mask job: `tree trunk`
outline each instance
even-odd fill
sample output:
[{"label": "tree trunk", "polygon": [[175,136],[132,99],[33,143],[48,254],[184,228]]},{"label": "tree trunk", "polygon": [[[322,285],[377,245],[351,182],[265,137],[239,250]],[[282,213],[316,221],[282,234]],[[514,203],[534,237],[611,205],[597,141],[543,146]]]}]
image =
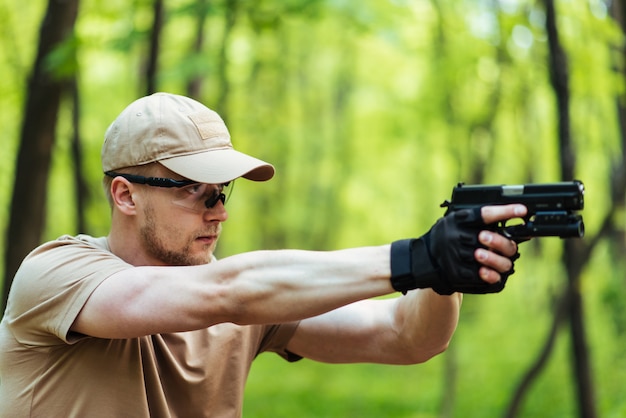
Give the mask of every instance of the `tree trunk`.
[{"label": "tree trunk", "polygon": [[[596,416],[590,357],[586,342],[586,338],[582,295],[580,291],[580,275],[588,257],[583,257],[583,253],[590,254],[583,249],[584,243],[577,240],[566,240],[564,244],[563,261],[567,274],[568,282],[566,293],[568,300],[567,306],[570,327],[573,359],[573,366],[575,373],[579,413],[581,417],[592,418]],[[549,65],[551,82],[556,95],[558,115],[558,132],[561,166],[561,176],[563,180],[574,180],[575,166],[575,155],[570,130],[569,95],[569,76],[566,55],[560,43],[556,19],[554,0],[545,0],[546,8],[546,22],[549,50]]]},{"label": "tree trunk", "polygon": [[503,417],[512,418],[516,417],[522,404],[523,398],[534,381],[540,374],[543,369],[546,365],[549,359],[555,344],[559,330],[566,317],[568,297],[566,295],[562,295],[556,307],[551,328],[546,341],[538,357],[523,377],[514,393],[513,398],[506,411]]},{"label": "tree trunk", "polygon": [[[626,94],[616,98],[616,108],[620,130],[621,146],[622,155],[620,160],[613,164],[612,171],[611,191],[613,203],[623,208],[626,203],[626,99]],[[626,5],[621,1],[613,1],[611,4],[611,14],[621,29],[622,34],[622,38],[626,37]],[[613,244],[616,248],[617,254],[626,254],[626,236],[623,229],[619,230],[614,227],[613,238]],[[621,47],[617,52],[616,56],[621,57],[622,64],[626,58],[626,43],[622,42]],[[622,65],[615,64],[615,68],[621,68],[623,82],[626,82],[626,68]]]},{"label": "tree trunk", "polygon": [[89,195],[89,188],[82,167],[83,155],[81,143],[80,126],[81,112],[79,87],[75,78],[71,86],[72,118],[72,127],[71,150],[73,165],[73,173],[74,187],[76,199],[76,225],[78,233],[83,233],[87,232],[85,213],[86,205]]},{"label": "tree trunk", "polygon": [[230,82],[227,72],[228,66],[228,48],[230,44],[230,37],[237,20],[238,11],[240,4],[240,0],[226,0],[225,5],[224,29],[221,46],[219,52],[219,59],[217,63],[217,68],[218,84],[220,88],[216,105],[216,110],[228,125],[228,108],[227,103],[230,92]]},{"label": "tree trunk", "polygon": [[[195,35],[193,49],[193,55],[198,58],[202,53],[204,42],[204,35],[206,18],[208,9],[210,6],[208,0],[197,0],[196,30]],[[188,82],[186,90],[187,92],[187,96],[200,100],[203,82],[203,77],[202,73],[198,74],[194,73],[192,77]]]},{"label": "tree trunk", "polygon": [[26,254],[39,244],[44,226],[48,174],[55,137],[57,117],[63,90],[67,81],[55,74],[48,57],[62,42],[71,38],[78,11],[79,0],[49,0],[48,7],[40,28],[38,49],[34,66],[28,82],[28,89],[26,93],[24,117],[22,124],[10,213],[10,217],[5,255],[4,297],[3,304],[6,304],[7,295],[15,273]]},{"label": "tree trunk", "polygon": [[154,0],[153,7],[153,22],[149,48],[148,60],[146,68],[146,91],[147,95],[157,92],[158,59],[160,51],[160,36],[162,31],[164,19],[164,9],[163,0]]},{"label": "tree trunk", "polygon": [[[615,205],[614,203],[599,233],[587,243],[581,240],[565,240],[562,260],[567,276],[567,286],[557,309],[549,336],[538,358],[526,374],[515,392],[505,416],[511,418],[516,415],[520,407],[523,396],[546,363],[554,345],[554,340],[559,328],[567,321],[569,322],[572,347],[572,360],[576,383],[579,417],[596,418],[594,390],[590,357],[587,345],[583,308],[583,299],[580,290],[580,280],[583,269],[588,260],[593,249],[602,237],[606,236],[611,227],[611,220]],[[561,165],[561,176],[563,180],[571,180],[575,178],[575,155],[570,130],[569,95],[569,76],[566,55],[560,44],[556,22],[556,14],[553,0],[544,0],[546,9],[546,28],[548,36],[550,80],[556,96],[558,117],[558,135]]]}]

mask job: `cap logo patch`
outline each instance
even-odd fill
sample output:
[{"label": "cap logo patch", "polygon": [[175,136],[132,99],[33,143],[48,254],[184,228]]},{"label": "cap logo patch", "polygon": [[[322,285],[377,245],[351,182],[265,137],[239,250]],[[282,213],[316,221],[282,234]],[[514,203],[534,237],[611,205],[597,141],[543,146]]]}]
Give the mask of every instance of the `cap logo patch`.
[{"label": "cap logo patch", "polygon": [[205,140],[220,137],[224,139],[228,142],[230,137],[229,132],[221,118],[215,114],[208,112],[197,113],[188,115],[189,118],[196,127],[202,139]]}]

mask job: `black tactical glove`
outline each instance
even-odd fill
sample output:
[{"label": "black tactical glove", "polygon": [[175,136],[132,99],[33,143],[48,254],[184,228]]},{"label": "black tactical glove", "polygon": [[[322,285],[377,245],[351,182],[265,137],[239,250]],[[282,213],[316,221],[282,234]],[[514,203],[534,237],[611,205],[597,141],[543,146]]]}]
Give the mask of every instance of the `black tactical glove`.
[{"label": "black tactical glove", "polygon": [[[513,267],[507,272],[500,274],[501,279],[498,283],[490,284],[478,277],[481,264],[474,259],[474,250],[479,247],[485,248],[478,240],[478,235],[481,230],[496,230],[494,225],[486,225],[482,219],[480,208],[453,211],[437,221],[428,233],[419,238],[396,241],[391,244],[391,281],[394,289],[405,294],[409,290],[417,288],[430,288],[442,295],[449,295],[456,292],[479,294],[500,292],[504,287],[509,276],[514,273]],[[514,262],[519,256],[519,252],[509,258]]]}]

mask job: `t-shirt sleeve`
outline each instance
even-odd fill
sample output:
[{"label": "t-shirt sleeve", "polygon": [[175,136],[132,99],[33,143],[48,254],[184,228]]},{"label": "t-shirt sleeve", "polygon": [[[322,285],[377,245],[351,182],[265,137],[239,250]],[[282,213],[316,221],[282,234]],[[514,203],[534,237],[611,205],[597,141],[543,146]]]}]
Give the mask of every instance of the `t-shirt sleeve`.
[{"label": "t-shirt sleeve", "polygon": [[294,362],[303,358],[296,354],[289,352],[286,347],[297,329],[299,322],[292,322],[278,325],[267,326],[264,336],[261,342],[258,354],[265,352],[275,352],[289,362]]},{"label": "t-shirt sleeve", "polygon": [[63,237],[58,240],[50,242],[39,247],[26,257],[16,274],[12,285],[5,315],[11,330],[18,342],[32,346],[49,346],[74,343],[83,337],[77,334],[70,335],[70,327],[92,293],[102,282],[113,274],[132,267],[105,249],[86,241],[70,237]]}]

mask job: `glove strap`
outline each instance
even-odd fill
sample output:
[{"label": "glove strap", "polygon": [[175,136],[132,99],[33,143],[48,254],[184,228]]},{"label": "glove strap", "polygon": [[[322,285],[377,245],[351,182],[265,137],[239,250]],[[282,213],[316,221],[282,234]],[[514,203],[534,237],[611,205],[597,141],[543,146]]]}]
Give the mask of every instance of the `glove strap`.
[{"label": "glove strap", "polygon": [[406,239],[393,242],[391,245],[390,255],[391,269],[391,284],[394,289],[405,294],[410,290],[417,288],[417,284],[411,269],[411,246],[413,239]]},{"label": "glove strap", "polygon": [[440,280],[438,271],[432,263],[427,247],[425,237],[418,239],[408,239],[396,241],[391,244],[391,284],[394,289],[405,294],[409,290],[420,288],[430,288],[437,285]]}]

